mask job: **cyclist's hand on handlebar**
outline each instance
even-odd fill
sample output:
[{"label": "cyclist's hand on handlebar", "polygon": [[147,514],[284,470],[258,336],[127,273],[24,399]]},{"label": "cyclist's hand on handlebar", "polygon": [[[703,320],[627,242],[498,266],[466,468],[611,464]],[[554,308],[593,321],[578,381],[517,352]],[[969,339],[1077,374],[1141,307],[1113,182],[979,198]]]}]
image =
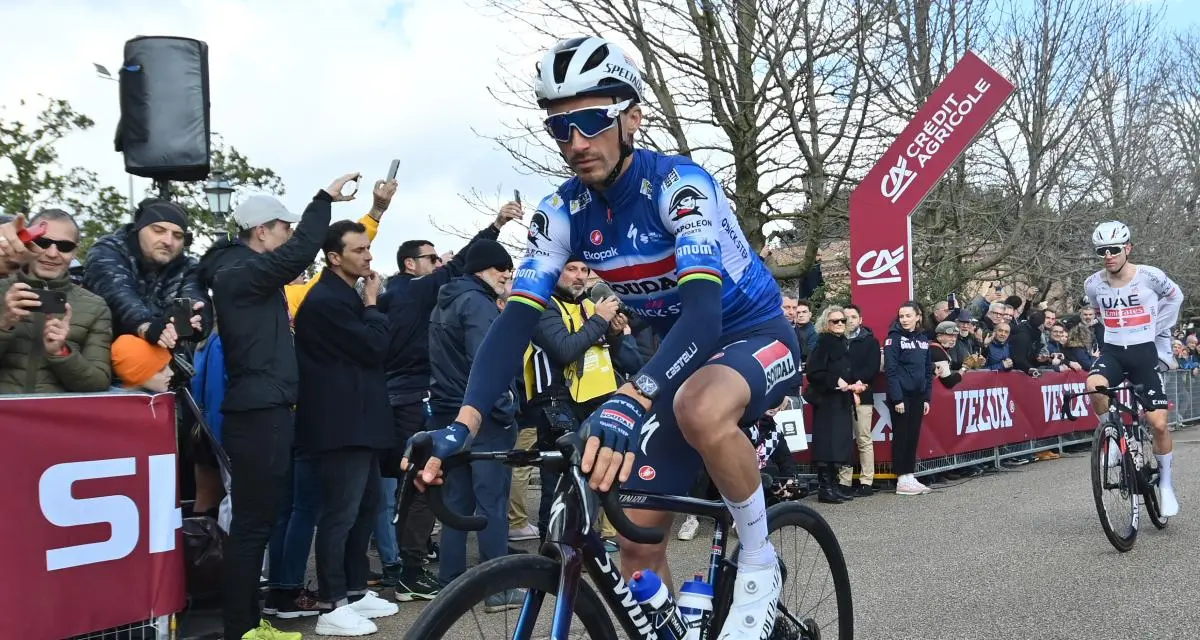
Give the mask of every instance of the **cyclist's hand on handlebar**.
[{"label": "cyclist's hand on handlebar", "polygon": [[[423,469],[415,476],[414,482],[422,491],[427,486],[433,484],[442,484],[444,480],[441,470],[441,461],[445,458],[465,450],[471,441],[471,434],[467,426],[458,421],[444,428],[433,431],[428,434],[432,442],[432,449],[430,457],[426,462]],[[404,458],[401,462],[401,470],[408,471],[410,462],[408,456],[411,451],[412,445],[411,438]]]},{"label": "cyclist's hand on handlebar", "polygon": [[605,401],[588,419],[590,434],[585,445],[580,469],[589,476],[589,486],[594,490],[607,491],[612,487],[614,479],[626,482],[632,470],[635,455],[631,450],[635,445],[647,410],[633,398],[618,392]]}]

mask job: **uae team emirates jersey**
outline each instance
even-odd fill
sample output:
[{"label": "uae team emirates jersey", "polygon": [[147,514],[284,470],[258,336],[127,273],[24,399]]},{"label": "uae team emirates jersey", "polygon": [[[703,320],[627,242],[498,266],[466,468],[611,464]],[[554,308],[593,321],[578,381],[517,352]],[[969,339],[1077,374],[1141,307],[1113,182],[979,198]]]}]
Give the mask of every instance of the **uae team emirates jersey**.
[{"label": "uae team emirates jersey", "polygon": [[710,174],[687,158],[637,149],[628,170],[604,193],[589,188],[574,177],[542,201],[530,222],[527,256],[516,272],[511,298],[544,309],[568,258],[578,256],[615,291],[632,312],[646,321],[659,336],[664,335],[680,316],[679,284],[698,277],[722,284],[722,334],[738,333],[782,315],[780,291],[767,267],[751,249],[724,194]]},{"label": "uae team emirates jersey", "polygon": [[1128,346],[1154,342],[1162,335],[1169,337],[1169,331],[1175,325],[1184,298],[1179,286],[1168,278],[1159,268],[1138,264],[1134,277],[1126,286],[1115,288],[1110,286],[1105,277],[1106,272],[1102,270],[1089,277],[1084,284],[1086,294],[1104,326],[1103,339],[1105,343],[1118,346]]}]

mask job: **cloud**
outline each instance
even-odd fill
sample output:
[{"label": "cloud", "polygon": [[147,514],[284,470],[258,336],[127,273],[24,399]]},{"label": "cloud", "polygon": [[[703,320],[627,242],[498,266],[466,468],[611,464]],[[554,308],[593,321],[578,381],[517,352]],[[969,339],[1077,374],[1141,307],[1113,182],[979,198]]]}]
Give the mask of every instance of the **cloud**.
[{"label": "cloud", "polygon": [[[286,205],[298,209],[339,174],[362,170],[365,182],[355,203],[335,205],[334,218],[358,218],[369,206],[369,185],[384,175],[393,156],[401,159],[400,188],[375,243],[376,267],[387,274],[395,269],[394,252],[400,242],[417,236],[435,241],[441,250],[458,248],[464,241],[435,231],[428,219],[463,229],[482,228],[488,221],[458,197],[475,187],[486,194],[520,188],[527,203],[533,203],[553,187],[542,178],[518,175],[508,155],[471,131],[497,132],[518,113],[493,101],[486,90],[513,64],[533,64],[501,55],[505,45],[522,36],[461,0],[354,1],[306,0],[184,0],[153,2],[117,1],[6,2],[5,24],[27,26],[9,30],[0,44],[0,56],[11,62],[0,67],[0,106],[42,95],[65,98],[98,123],[92,131],[72,136],[61,146],[64,165],[89,167],[124,192],[127,182],[120,154],[113,151],[112,136],[119,114],[116,83],[96,77],[93,61],[114,70],[121,64],[123,42],[138,35],[172,35],[199,38],[210,45],[212,128],[257,164],[277,170],[287,186]],[[505,238],[519,236],[519,229],[506,229]],[[137,178],[138,196],[149,181]]]}]

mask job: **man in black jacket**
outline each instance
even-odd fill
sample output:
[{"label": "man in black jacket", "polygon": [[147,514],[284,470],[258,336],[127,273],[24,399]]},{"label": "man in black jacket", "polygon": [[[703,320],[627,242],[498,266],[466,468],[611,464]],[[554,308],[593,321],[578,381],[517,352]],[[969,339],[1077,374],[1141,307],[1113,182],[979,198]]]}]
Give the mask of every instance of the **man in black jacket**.
[{"label": "man in black jacket", "polygon": [[[862,315],[859,307],[852,304],[844,308],[847,324],[846,332],[848,357],[851,369],[852,385],[861,382],[867,385],[867,390],[859,394],[859,402],[855,407],[854,432],[861,469],[859,485],[852,495],[871,496],[874,471],[873,440],[874,395],[872,388],[881,367],[881,344],[870,329],[862,325]],[[840,469],[838,491],[845,497],[851,490],[853,466],[844,466]]]},{"label": "man in black jacket", "polygon": [[[357,636],[378,631],[370,618],[397,614],[397,605],[382,600],[367,590],[369,567],[366,555],[379,503],[380,482],[378,454],[395,446],[383,367],[388,328],[387,317],[376,308],[382,278],[371,270],[370,240],[362,223],[345,220],[330,225],[322,247],[327,273],[311,289],[295,318],[297,358],[300,376],[300,391],[296,414],[296,441],[298,450],[316,455],[322,489],[316,539],[316,563],[320,602],[332,605],[317,621],[317,634]],[[360,277],[364,282],[362,298],[354,288]]]},{"label": "man in black jacket", "polygon": [[[278,502],[292,457],[293,425],[292,411],[298,392],[298,367],[283,288],[307,268],[319,250],[330,221],[332,202],[353,199],[340,193],[346,183],[359,177],[350,173],[316,194],[300,218],[271,196],[253,196],[241,203],[232,215],[240,230],[236,240],[216,242],[201,260],[202,284],[211,288],[222,339],[228,380],[223,404],[223,443],[231,463],[231,494],[233,511],[224,564],[224,637],[238,639],[260,625],[258,585],[264,551],[278,511]],[[290,225],[300,222],[293,235]]]},{"label": "man in black jacket", "polygon": [[[500,314],[497,302],[512,275],[513,261],[502,245],[492,240],[477,240],[468,253],[465,265],[466,274],[442,287],[429,324],[430,390],[431,424],[445,424],[452,421],[461,405],[476,353],[490,326]],[[511,477],[509,469],[499,462],[477,462],[454,470],[446,477],[445,498],[447,506],[457,513],[474,513],[488,517],[488,526],[478,533],[481,562],[507,554],[507,509]],[[482,426],[471,445],[473,450],[497,450],[514,448],[517,436],[514,420],[516,409],[515,396],[511,389],[482,419]],[[439,580],[448,583],[466,570],[466,533],[447,527],[443,529]]]},{"label": "man in black jacket", "polygon": [[[520,203],[510,202],[503,206],[494,222],[482,230],[454,257],[443,266],[433,245],[423,240],[405,241],[397,250],[397,262],[402,271],[389,280],[385,293],[379,299],[379,309],[388,316],[389,336],[385,367],[397,447],[381,458],[381,470],[384,476],[397,477],[402,447],[412,435],[426,428],[424,406],[430,383],[429,338],[430,315],[436,306],[439,290],[453,278],[462,275],[467,255],[477,241],[496,239],[504,224],[523,215]],[[395,526],[401,567],[384,566],[384,580],[396,580],[395,594],[398,600],[433,599],[442,587],[423,567],[435,518],[427,507],[423,493],[417,491],[407,514],[401,514]]]}]

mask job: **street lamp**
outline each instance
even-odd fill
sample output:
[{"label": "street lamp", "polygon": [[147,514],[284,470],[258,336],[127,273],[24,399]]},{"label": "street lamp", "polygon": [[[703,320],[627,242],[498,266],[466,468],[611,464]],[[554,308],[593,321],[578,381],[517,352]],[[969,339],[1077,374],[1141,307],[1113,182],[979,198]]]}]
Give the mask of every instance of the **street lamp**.
[{"label": "street lamp", "polygon": [[231,197],[234,190],[232,183],[226,178],[222,170],[214,170],[204,188],[210,212],[218,216],[224,216],[229,214],[231,210]]}]

